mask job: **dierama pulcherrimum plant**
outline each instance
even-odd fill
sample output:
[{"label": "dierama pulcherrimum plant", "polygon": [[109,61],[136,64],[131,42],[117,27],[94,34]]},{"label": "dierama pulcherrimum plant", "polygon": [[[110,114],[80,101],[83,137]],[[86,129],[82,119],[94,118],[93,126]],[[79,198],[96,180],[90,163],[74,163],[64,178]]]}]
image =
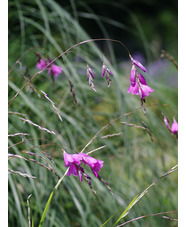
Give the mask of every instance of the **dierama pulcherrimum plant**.
[{"label": "dierama pulcherrimum plant", "polygon": [[[141,100],[141,105],[143,106],[144,101],[145,103],[145,97],[150,95],[149,94],[149,93],[154,91],[153,89],[148,86],[147,85],[145,78],[137,71],[136,67],[140,69],[144,72],[146,72],[147,71],[145,67],[138,61],[133,59],[131,55],[129,55],[132,63],[132,65],[130,77],[131,86],[128,89],[128,93],[131,93],[133,95],[139,95]],[[145,114],[145,111],[144,112]]]},{"label": "dierama pulcherrimum plant", "polygon": [[[39,54],[39,57],[38,57],[36,67],[41,70],[42,69],[43,69],[47,66],[48,74],[49,76],[51,73],[52,77],[56,77],[60,74],[62,73],[63,69],[60,67],[54,64],[51,59],[46,59]],[[48,67],[47,65],[50,63],[51,63]],[[38,53],[36,54],[38,55]]]}]

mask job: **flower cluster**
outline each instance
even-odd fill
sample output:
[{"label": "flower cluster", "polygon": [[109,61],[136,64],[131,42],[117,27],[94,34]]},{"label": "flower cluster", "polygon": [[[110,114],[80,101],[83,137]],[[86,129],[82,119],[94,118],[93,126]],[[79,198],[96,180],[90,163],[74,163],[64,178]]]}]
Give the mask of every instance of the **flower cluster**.
[{"label": "flower cluster", "polygon": [[110,87],[110,82],[111,80],[110,75],[113,76],[113,74],[109,68],[103,63],[102,69],[102,73],[101,77],[103,78],[105,74],[105,76],[107,81],[108,87]]},{"label": "flower cluster", "polygon": [[165,125],[169,130],[169,131],[177,136],[178,134],[178,124],[175,119],[176,118],[173,118],[173,122],[170,128],[169,124],[169,120],[162,112],[163,118],[164,116],[164,121]]},{"label": "flower cluster", "polygon": [[89,81],[89,85],[92,89],[92,90],[96,92],[95,85],[94,87],[93,79],[95,79],[95,76],[92,70],[88,65],[87,63],[87,81]]},{"label": "flower cluster", "polygon": [[[103,78],[105,75],[107,82],[109,88],[110,86],[110,84],[111,80],[110,75],[113,76],[113,74],[109,68],[103,63],[101,77]],[[87,65],[87,81],[89,81],[89,85],[92,89],[92,90],[96,92],[95,85],[94,87],[93,79],[95,79],[95,76],[92,69]]]},{"label": "flower cluster", "polygon": [[64,151],[64,159],[65,167],[69,167],[69,169],[66,175],[70,175],[72,174],[75,176],[79,176],[80,183],[82,180],[83,175],[85,179],[88,183],[94,194],[96,194],[96,192],[92,189],[91,182],[91,178],[89,175],[85,174],[84,168],[80,165],[83,163],[89,165],[94,175],[101,181],[103,181],[110,191],[112,192],[108,184],[98,173],[103,166],[104,161],[102,161],[98,159],[96,159],[84,153],[74,154],[69,154]]},{"label": "flower cluster", "polygon": [[154,91],[153,89],[148,86],[147,85],[145,78],[137,71],[136,67],[140,69],[144,72],[146,72],[147,71],[145,67],[139,62],[138,61],[133,59],[131,55],[130,54],[130,58],[132,63],[132,67],[130,77],[131,84],[129,88],[128,89],[128,93],[131,93],[133,95],[139,95],[141,100],[142,106],[144,101],[145,103],[145,96],[149,96],[149,93]]},{"label": "flower cluster", "polygon": [[71,175],[72,173],[75,177],[76,176],[80,175],[79,176],[80,181],[82,181],[82,175],[84,175],[84,169],[80,166],[82,161],[85,164],[89,165],[92,171],[97,178],[98,176],[98,172],[100,172],[100,168],[104,167],[103,166],[104,161],[99,160],[92,157],[84,153],[74,154],[69,154],[65,152],[64,153],[64,159],[65,167],[70,167],[68,172],[67,175]]},{"label": "flower cluster", "polygon": [[[57,77],[59,73],[60,74],[61,74],[63,70],[62,68],[58,66],[53,63],[52,63],[47,67],[48,73],[49,76],[52,72],[53,77],[54,76]],[[39,61],[37,61],[36,67],[41,70],[42,69],[46,67],[51,61],[52,60],[45,60],[41,58]]]}]

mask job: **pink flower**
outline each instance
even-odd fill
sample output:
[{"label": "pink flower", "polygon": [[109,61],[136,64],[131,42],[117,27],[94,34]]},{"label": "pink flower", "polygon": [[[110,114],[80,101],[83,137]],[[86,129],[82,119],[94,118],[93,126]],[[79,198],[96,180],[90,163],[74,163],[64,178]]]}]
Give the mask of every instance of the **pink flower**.
[{"label": "pink flower", "polygon": [[48,70],[48,74],[49,76],[52,71],[53,75],[57,77],[58,75],[58,74],[62,73],[63,69],[60,67],[52,63],[51,68],[50,66]]},{"label": "pink flower", "polygon": [[[57,77],[58,75],[58,74],[62,73],[63,69],[62,68],[58,66],[53,63],[51,64],[47,67],[48,73],[49,76],[51,74],[51,71],[53,75]],[[46,67],[51,61],[52,60],[48,60],[40,59],[40,62],[37,62],[36,67],[41,70],[42,69]]]},{"label": "pink flower", "polygon": [[128,92],[126,93],[131,93],[132,95],[136,94],[134,95],[139,95],[142,100],[144,100],[145,96],[149,96],[149,93],[154,91],[153,89],[148,86],[143,84],[139,82],[136,82],[135,86],[132,86],[132,85],[128,88]]},{"label": "pink flower", "polygon": [[113,74],[109,68],[103,63],[102,70],[101,78],[102,77],[103,79],[104,75],[105,75],[107,82],[109,88],[110,86],[110,84],[111,80],[110,75],[113,76]]},{"label": "pink flower", "polygon": [[178,124],[174,118],[171,128],[171,131],[175,134],[177,134],[178,130]]},{"label": "pink flower", "polygon": [[90,75],[95,79],[95,76],[92,69],[87,65],[87,81]]},{"label": "pink flower", "polygon": [[104,167],[103,166],[104,161],[99,160],[89,156],[83,153],[82,152],[83,157],[83,161],[84,163],[89,165],[91,167],[92,171],[96,177],[98,177],[98,173],[96,172],[100,172],[100,168]]},{"label": "pink flower", "polygon": [[46,67],[47,63],[45,60],[41,59],[40,58],[40,62],[37,62],[36,67],[41,70],[42,69]]},{"label": "pink flower", "polygon": [[103,63],[102,69],[102,73],[101,77],[103,78],[106,72],[107,75],[107,73],[111,75],[112,77],[113,75],[113,74],[109,68],[104,64]]},{"label": "pink flower", "polygon": [[130,79],[131,81],[131,85],[134,86],[135,86],[136,82],[136,69],[134,65],[133,65],[131,69]]},{"label": "pink flower", "polygon": [[142,70],[142,71],[146,72],[147,71],[145,67],[138,61],[133,59],[132,56],[130,56],[132,63]]},{"label": "pink flower", "polygon": [[80,183],[82,180],[82,174],[84,173],[84,169],[80,166],[82,159],[82,157],[77,154],[75,154],[71,155],[65,152],[64,153],[64,157],[65,167],[70,167],[67,174],[68,175],[74,174],[72,175],[77,176],[79,175]]},{"label": "pink flower", "polygon": [[138,61],[133,59],[131,55],[129,55],[131,59],[133,65],[132,65],[130,77],[131,86],[128,89],[128,93],[131,93],[133,95],[139,95],[141,100],[141,104],[143,107],[143,102],[145,102],[145,96],[149,96],[149,93],[154,91],[153,89],[148,86],[147,87],[147,83],[143,75],[142,75],[137,71],[136,66],[142,70],[142,71],[146,72],[146,68],[139,62]]},{"label": "pink flower", "polygon": [[163,118],[164,116],[164,121],[165,125],[169,130],[170,128],[169,124],[169,120],[162,112]]},{"label": "pink flower", "polygon": [[96,177],[99,177],[98,172],[100,172],[100,168],[104,167],[103,166],[104,161],[99,160],[92,157],[84,153],[74,154],[69,154],[64,151],[64,159],[65,167],[70,167],[68,172],[67,175],[71,175],[72,173],[75,177],[76,176],[80,175],[79,176],[80,181],[82,181],[82,176],[83,174],[86,178],[91,179],[89,176],[84,173],[84,169],[80,166],[82,161],[85,164],[89,165],[92,171]]}]

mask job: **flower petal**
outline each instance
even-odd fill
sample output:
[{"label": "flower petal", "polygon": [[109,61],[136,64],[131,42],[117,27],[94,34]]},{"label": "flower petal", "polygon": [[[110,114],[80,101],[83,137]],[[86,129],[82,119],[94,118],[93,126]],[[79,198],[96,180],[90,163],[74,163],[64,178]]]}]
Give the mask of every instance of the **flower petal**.
[{"label": "flower petal", "polygon": [[133,65],[131,69],[130,80],[131,81],[131,85],[134,87],[136,83],[136,69],[134,65]]},{"label": "flower petal", "polygon": [[58,74],[62,73],[62,70],[64,70],[60,67],[54,64],[52,64],[51,69],[54,76],[58,76]]},{"label": "flower petal", "polygon": [[138,73],[139,80],[141,84],[146,85],[147,85],[145,78],[140,74]]},{"label": "flower petal", "polygon": [[47,64],[45,60],[44,59],[40,59],[40,62],[37,62],[36,66],[38,69],[42,69],[46,67]]},{"label": "flower petal", "polygon": [[91,68],[88,67],[88,70],[92,77],[95,79],[95,76]]},{"label": "flower petal", "polygon": [[101,78],[102,77],[103,78],[105,74],[106,67],[103,63],[102,70]]},{"label": "flower petal", "polygon": [[171,130],[175,135],[178,131],[178,124],[175,119],[174,120],[171,127]]},{"label": "flower petal", "polygon": [[141,83],[142,97],[143,99],[145,96],[149,96],[149,93],[155,91],[153,89],[146,85],[142,85]]},{"label": "flower petal", "polygon": [[139,61],[135,60],[131,57],[131,60],[133,63],[135,65],[143,71],[146,72],[147,70],[146,69]]},{"label": "flower petal", "polygon": [[114,76],[110,69],[107,68],[107,72],[112,76]]},{"label": "flower petal", "polygon": [[78,176],[78,170],[76,166],[75,165],[71,165],[67,174],[68,175],[74,174],[72,175],[77,176]]}]

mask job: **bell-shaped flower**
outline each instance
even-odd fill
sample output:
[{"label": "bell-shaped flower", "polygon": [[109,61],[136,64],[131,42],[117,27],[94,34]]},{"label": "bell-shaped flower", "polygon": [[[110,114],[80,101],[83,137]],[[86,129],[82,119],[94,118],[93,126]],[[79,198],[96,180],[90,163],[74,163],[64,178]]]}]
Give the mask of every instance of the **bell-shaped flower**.
[{"label": "bell-shaped flower", "polygon": [[49,66],[48,73],[48,75],[50,75],[51,71],[53,75],[57,77],[58,75],[58,74],[62,73],[63,69],[60,67],[54,64],[52,64],[50,68]]},{"label": "bell-shaped flower", "polygon": [[92,170],[92,171],[96,177],[98,177],[98,173],[96,172],[100,172],[100,168],[104,167],[103,166],[104,161],[102,161],[98,159],[96,159],[87,155],[83,153],[82,152],[83,158],[83,162],[88,165],[89,165]]},{"label": "bell-shaped flower", "polygon": [[41,61],[37,62],[36,67],[41,70],[42,69],[46,67],[47,63],[44,59],[40,59],[40,60]]},{"label": "bell-shaped flower", "polygon": [[171,128],[171,131],[175,134],[179,133],[178,132],[178,124],[174,118]]},{"label": "bell-shaped flower", "polygon": [[[52,72],[53,76],[57,77],[58,75],[58,74],[62,73],[63,69],[62,68],[58,66],[53,63],[52,63],[47,67],[48,73],[49,76]],[[36,67],[41,70],[42,69],[46,67],[52,60],[45,60],[41,58],[40,61],[37,62]]]},{"label": "bell-shaped flower", "polygon": [[153,89],[148,86],[141,83],[136,82],[135,86],[133,86],[131,85],[128,89],[128,93],[131,93],[132,95],[136,94],[134,95],[139,95],[142,100],[144,100],[145,96],[149,96],[149,93],[154,91]]},{"label": "bell-shaped flower", "polygon": [[75,177],[76,176],[80,175],[79,176],[80,181],[82,181],[82,173],[87,179],[91,179],[89,176],[84,173],[84,169],[80,166],[82,161],[85,164],[89,165],[92,171],[97,178],[99,176],[98,173],[99,171],[100,173],[100,168],[104,167],[103,166],[104,161],[102,161],[98,159],[96,159],[84,153],[74,154],[69,154],[64,151],[64,159],[65,167],[70,167],[68,172],[67,175],[71,175],[72,173]]},{"label": "bell-shaped flower", "polygon": [[84,173],[84,169],[80,166],[82,160],[82,156],[80,156],[77,154],[73,154],[71,155],[67,153],[64,150],[64,159],[65,167],[70,167],[67,174],[68,175],[74,174],[72,175],[76,176],[80,175],[79,176],[80,181],[82,181],[82,174]]}]

